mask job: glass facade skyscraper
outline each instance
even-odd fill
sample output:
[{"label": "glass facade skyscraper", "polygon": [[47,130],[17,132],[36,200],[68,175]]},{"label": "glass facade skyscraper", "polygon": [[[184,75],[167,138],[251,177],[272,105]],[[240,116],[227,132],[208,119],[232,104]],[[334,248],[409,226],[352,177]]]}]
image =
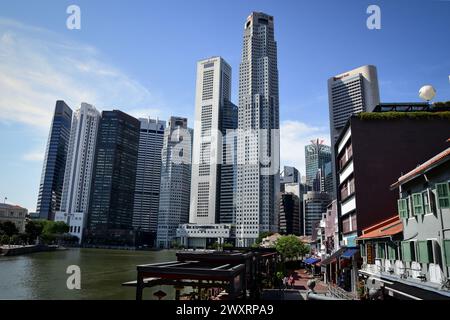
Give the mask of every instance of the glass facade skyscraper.
[{"label": "glass facade skyscraper", "polygon": [[311,141],[310,145],[305,146],[306,181],[306,184],[310,186],[314,192],[325,192],[333,194],[333,180],[331,166],[332,161],[331,158],[331,147],[325,144],[320,139]]},{"label": "glass facade skyscraper", "polygon": [[164,135],[162,155],[160,195],[158,218],[157,241],[157,247],[162,248],[170,248],[176,236],[176,231],[180,224],[187,223],[189,219],[191,176],[192,146],[192,130],[187,127],[187,118],[175,117],[171,116],[169,120]]},{"label": "glass facade skyscraper", "polygon": [[134,199],[133,220],[133,228],[140,233],[140,242],[147,244],[152,244],[156,237],[159,202],[161,167],[161,155],[163,144],[164,133],[166,122],[154,119],[146,118],[139,119],[141,123],[140,132],[139,147],[137,167],[136,183]]},{"label": "glass facade skyscraper", "polygon": [[193,224],[213,224],[221,222],[231,223],[233,219],[233,198],[235,177],[234,170],[235,145],[232,132],[228,138],[226,130],[237,128],[237,107],[230,102],[231,92],[231,67],[222,57],[212,57],[198,62],[197,71],[195,122],[193,146],[193,159],[191,183],[191,202],[189,222]]},{"label": "glass facade skyscraper", "polygon": [[258,12],[253,12],[247,19],[244,26],[243,44],[239,75],[238,142],[237,188],[236,199],[236,245],[244,247],[252,245],[262,231],[278,231],[278,219],[279,203],[277,199],[279,192],[279,158],[280,154],[279,143],[279,101],[277,55],[277,45],[274,35],[274,20],[273,16]]},{"label": "glass facade skyscraper", "polygon": [[88,231],[88,241],[99,243],[118,244],[129,244],[134,241],[132,234],[132,224],[138,153],[140,129],[140,121],[119,110],[103,111],[98,130],[95,159],[91,189],[91,196],[89,206]]},{"label": "glass facade skyscraper", "polygon": [[36,211],[39,215],[40,219],[54,220],[56,212],[60,210],[66,162],[70,136],[72,111],[68,105],[63,100],[58,100],[56,103],[53,119],[47,143],[40,184]]},{"label": "glass facade skyscraper", "polygon": [[100,114],[95,107],[86,103],[82,103],[80,108],[76,110],[73,116],[69,146],[68,154],[66,164],[61,206],[61,211],[56,212],[55,221],[63,221],[69,225],[69,233],[77,237],[81,243],[83,232],[86,226],[88,206],[94,161],[96,140],[100,118]]}]

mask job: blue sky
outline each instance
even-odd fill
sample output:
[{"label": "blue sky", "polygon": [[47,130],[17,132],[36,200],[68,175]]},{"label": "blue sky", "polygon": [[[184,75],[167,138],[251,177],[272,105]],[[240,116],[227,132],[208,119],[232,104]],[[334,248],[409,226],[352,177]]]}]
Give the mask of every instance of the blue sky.
[{"label": "blue sky", "polygon": [[[237,102],[238,70],[241,51],[243,25],[250,11],[261,11],[274,15],[279,64],[282,164],[296,165],[304,174],[304,146],[311,138],[320,137],[329,141],[328,105],[326,81],[331,76],[365,64],[375,64],[378,70],[382,102],[418,101],[418,89],[425,84],[432,84],[437,90],[437,100],[450,100],[450,1],[427,0],[353,1],[271,1],[241,0],[217,1],[213,0],[127,1],[28,1],[17,0],[0,2],[0,202],[6,196],[9,202],[23,205],[31,211],[35,209],[44,151],[55,101],[63,98],[74,110],[83,101],[92,103],[100,110],[119,108],[136,116],[151,116],[165,119],[170,115],[186,116],[191,119],[194,112],[195,72],[196,61],[206,57],[220,55],[233,67],[233,100]],[[81,7],[81,30],[67,30],[66,25],[66,9],[71,3]],[[366,9],[372,3],[381,7],[381,30],[369,30],[366,26]]]}]

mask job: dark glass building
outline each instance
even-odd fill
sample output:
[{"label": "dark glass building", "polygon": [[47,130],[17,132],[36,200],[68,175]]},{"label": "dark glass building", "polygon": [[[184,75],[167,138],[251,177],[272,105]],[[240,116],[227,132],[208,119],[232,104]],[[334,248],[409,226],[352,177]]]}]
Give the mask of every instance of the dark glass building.
[{"label": "dark glass building", "polygon": [[121,245],[134,245],[134,237],[132,224],[139,142],[140,130],[140,121],[119,110],[103,111],[98,130],[95,160],[92,180],[87,231],[85,239],[87,243]]},{"label": "dark glass building", "polygon": [[299,235],[301,234],[301,229],[300,212],[299,197],[292,193],[282,193],[280,197],[280,202],[279,225],[279,230],[281,234],[285,234],[292,235],[292,234]]},{"label": "dark glass building", "polygon": [[72,111],[68,105],[63,100],[58,100],[56,103],[53,119],[46,148],[45,156],[39,189],[37,205],[37,213],[40,219],[54,220],[55,212],[60,210],[65,168],[71,127]]}]

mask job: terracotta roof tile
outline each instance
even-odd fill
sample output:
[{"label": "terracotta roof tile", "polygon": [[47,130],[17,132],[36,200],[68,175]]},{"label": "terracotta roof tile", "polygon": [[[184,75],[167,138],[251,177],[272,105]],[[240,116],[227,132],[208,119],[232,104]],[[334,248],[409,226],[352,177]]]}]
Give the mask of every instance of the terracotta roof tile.
[{"label": "terracotta roof tile", "polygon": [[403,230],[403,224],[398,215],[392,217],[370,227],[363,230],[363,234],[356,239],[359,240],[369,239],[382,238],[392,236],[402,232]]}]

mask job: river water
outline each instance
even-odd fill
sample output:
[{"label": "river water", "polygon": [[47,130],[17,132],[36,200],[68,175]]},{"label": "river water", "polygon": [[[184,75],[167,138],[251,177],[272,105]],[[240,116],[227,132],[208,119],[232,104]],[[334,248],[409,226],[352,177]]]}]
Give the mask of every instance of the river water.
[{"label": "river water", "polygon": [[[166,250],[160,251],[139,251],[72,248],[64,251],[44,252],[12,257],[0,257],[0,299],[135,299],[135,287],[121,287],[122,282],[136,280],[136,265],[176,260],[175,251]],[[67,279],[70,275],[65,273],[69,265],[76,265],[80,267],[81,273],[81,290],[68,290],[66,283]],[[167,299],[173,299],[174,293],[172,288],[162,286],[144,290],[144,299],[156,299],[152,293],[160,289],[168,294]]]}]

